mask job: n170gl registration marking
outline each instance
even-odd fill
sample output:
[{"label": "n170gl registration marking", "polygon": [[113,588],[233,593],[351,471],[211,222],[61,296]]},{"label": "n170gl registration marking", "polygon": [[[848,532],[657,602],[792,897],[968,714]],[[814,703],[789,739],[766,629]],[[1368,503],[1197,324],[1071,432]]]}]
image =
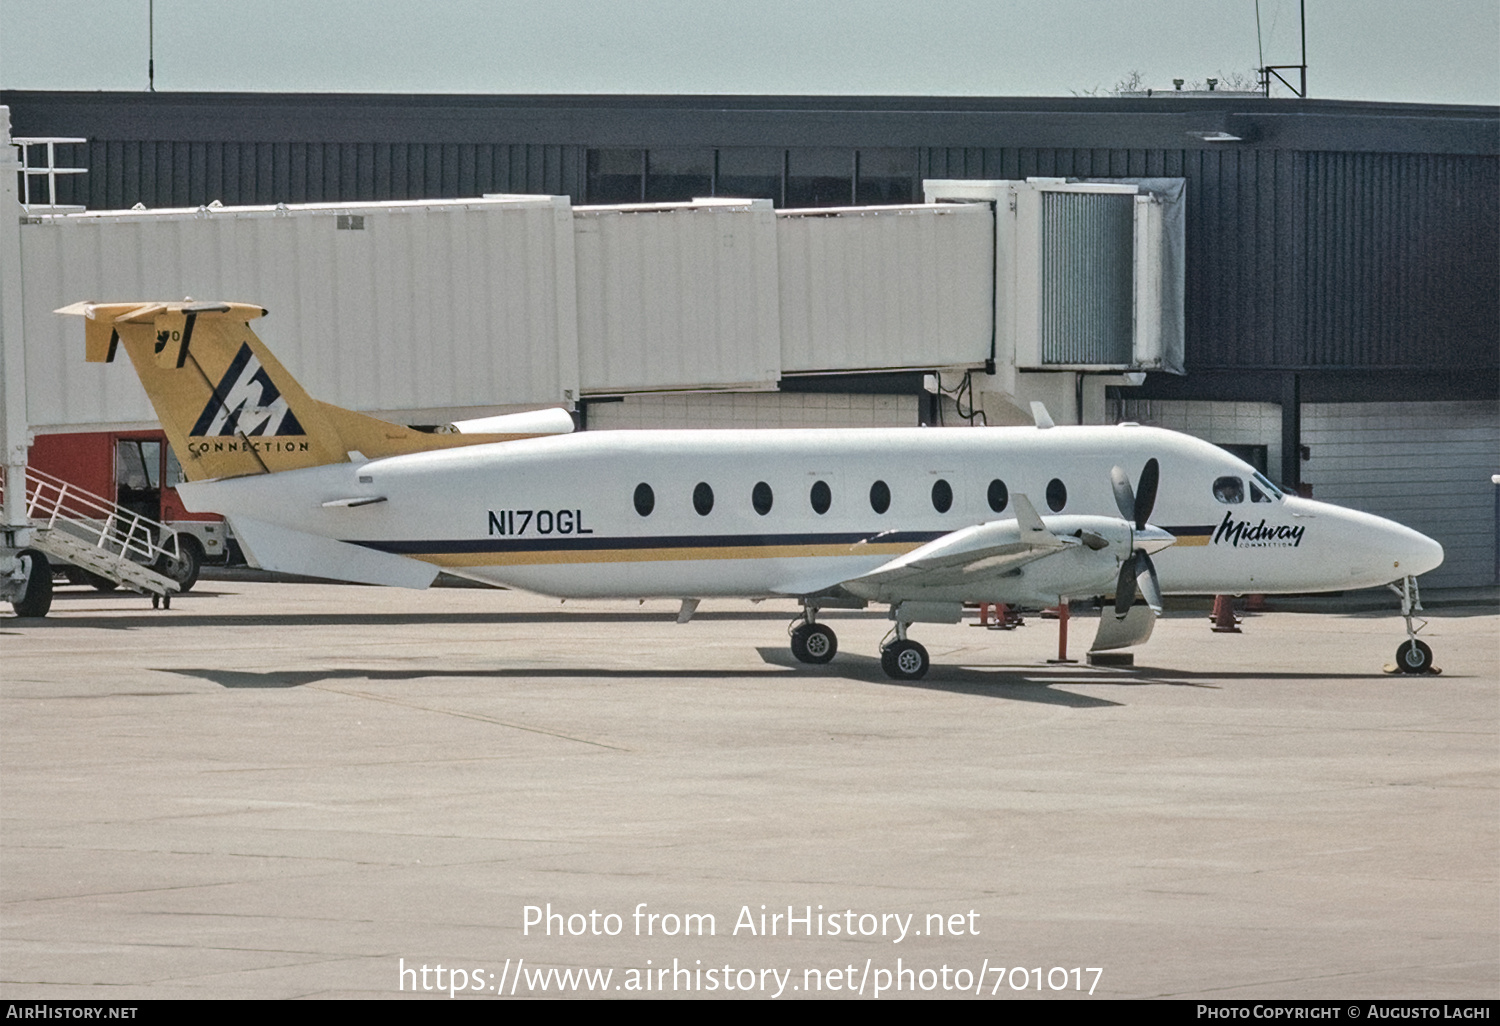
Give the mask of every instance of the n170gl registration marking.
[{"label": "n170gl registration marking", "polygon": [[581,511],[576,509],[544,510],[488,510],[488,535],[519,536],[529,532],[534,535],[569,534],[592,534],[594,530],[584,527]]}]

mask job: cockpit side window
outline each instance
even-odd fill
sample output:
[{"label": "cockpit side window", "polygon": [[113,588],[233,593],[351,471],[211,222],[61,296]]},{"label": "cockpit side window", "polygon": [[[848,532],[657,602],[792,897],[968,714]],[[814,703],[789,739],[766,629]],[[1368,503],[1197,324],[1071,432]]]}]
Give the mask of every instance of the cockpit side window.
[{"label": "cockpit side window", "polygon": [[1213,487],[1214,496],[1219,502],[1229,504],[1236,504],[1244,502],[1244,484],[1241,478],[1234,476],[1224,476],[1215,480]]},{"label": "cockpit side window", "polygon": [[1257,472],[1253,475],[1250,485],[1252,502],[1270,503],[1279,500],[1284,496],[1281,490],[1261,474]]}]

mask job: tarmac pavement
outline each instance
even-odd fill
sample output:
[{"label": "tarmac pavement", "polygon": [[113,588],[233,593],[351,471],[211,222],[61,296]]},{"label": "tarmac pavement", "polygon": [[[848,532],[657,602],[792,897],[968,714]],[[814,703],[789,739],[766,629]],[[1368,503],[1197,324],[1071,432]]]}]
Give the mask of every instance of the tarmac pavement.
[{"label": "tarmac pavement", "polygon": [[[913,627],[935,663],[925,681],[899,684],[882,675],[875,653],[890,623],[875,613],[828,614],[842,651],[827,667],[795,664],[785,644],[793,603],[705,601],[690,624],[675,624],[676,603],[566,602],[489,589],[411,591],[233,578],[206,581],[162,611],[137,596],[61,588],[47,620],[0,620],[0,995],[6,998],[357,997],[539,996],[924,997],[1479,998],[1500,998],[1500,616],[1492,602],[1431,608],[1426,630],[1441,676],[1384,675],[1405,632],[1395,610],[1246,615],[1242,635],[1212,635],[1206,611],[1169,613],[1129,670],[1055,664],[1056,624],[1036,618],[1008,633],[962,625]],[[1073,619],[1073,651],[1082,655],[1093,625]]]}]

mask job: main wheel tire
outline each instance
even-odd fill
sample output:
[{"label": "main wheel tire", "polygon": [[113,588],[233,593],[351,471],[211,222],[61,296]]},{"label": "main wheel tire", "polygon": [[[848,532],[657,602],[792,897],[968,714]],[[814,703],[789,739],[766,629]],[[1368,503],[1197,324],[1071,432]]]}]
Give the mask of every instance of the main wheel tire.
[{"label": "main wheel tire", "polygon": [[45,617],[50,609],[53,595],[51,567],[46,555],[36,550],[27,549],[18,554],[26,571],[26,584],[21,598],[12,603],[17,617],[36,618]]},{"label": "main wheel tire", "polygon": [[196,539],[187,535],[178,535],[178,557],[164,557],[157,562],[156,571],[178,583],[180,593],[185,593],[191,590],[199,577],[203,558],[202,548]]},{"label": "main wheel tire", "polygon": [[835,633],[826,625],[819,623],[805,623],[798,626],[791,634],[791,649],[795,658],[802,662],[810,664],[825,664],[833,658],[837,651],[837,639]]},{"label": "main wheel tire", "polygon": [[927,652],[923,646],[916,642],[908,640],[897,640],[882,650],[881,657],[882,668],[887,675],[898,680],[918,680],[925,676],[930,666],[930,660]]},{"label": "main wheel tire", "polygon": [[1412,639],[1402,644],[1398,649],[1396,655],[1396,664],[1400,672],[1411,674],[1427,673],[1431,671],[1432,663],[1432,652],[1429,646],[1422,642]]}]

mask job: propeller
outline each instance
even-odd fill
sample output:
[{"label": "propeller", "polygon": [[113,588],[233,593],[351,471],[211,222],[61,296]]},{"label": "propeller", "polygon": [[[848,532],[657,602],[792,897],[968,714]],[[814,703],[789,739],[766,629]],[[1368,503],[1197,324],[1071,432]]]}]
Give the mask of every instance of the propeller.
[{"label": "propeller", "polygon": [[[1121,564],[1115,595],[1115,613],[1118,620],[1126,617],[1138,593],[1144,596],[1149,607],[1159,615],[1161,608],[1161,591],[1155,567],[1145,549],[1135,547],[1132,532],[1132,552]],[[1135,531],[1144,531],[1154,506],[1159,483],[1160,471],[1158,461],[1153,457],[1146,462],[1137,483],[1138,487],[1133,489],[1124,470],[1116,465],[1109,473],[1116,502],[1122,517],[1132,523]]]}]

